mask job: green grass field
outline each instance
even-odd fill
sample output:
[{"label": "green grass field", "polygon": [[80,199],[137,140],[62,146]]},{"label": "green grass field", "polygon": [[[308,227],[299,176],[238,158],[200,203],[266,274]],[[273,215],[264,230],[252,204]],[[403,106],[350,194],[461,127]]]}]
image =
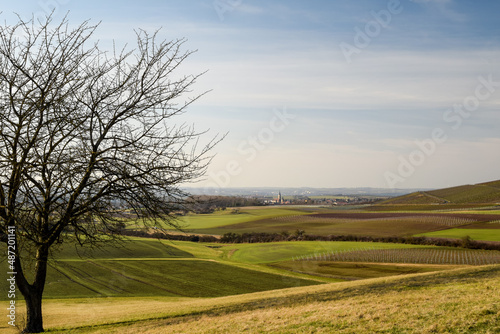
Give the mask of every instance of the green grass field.
[{"label": "green grass field", "polygon": [[107,297],[158,296],[199,297],[215,297],[305,285],[318,284],[318,282],[294,278],[284,280],[281,276],[205,260],[177,260],[148,259],[144,260],[110,260],[88,261],[59,261],[49,276],[46,293],[47,298]]},{"label": "green grass field", "polygon": [[179,218],[179,222],[182,228],[188,231],[203,229],[207,229],[236,224],[244,222],[249,222],[257,220],[266,219],[277,217],[301,215],[310,214],[310,211],[303,211],[299,209],[291,208],[261,207],[247,207],[238,210],[238,213],[233,213],[233,209],[230,208],[223,211],[217,211],[211,214],[190,214]]},{"label": "green grass field", "polygon": [[188,249],[175,247],[175,243],[168,241],[160,241],[156,239],[136,238],[127,238],[115,246],[111,245],[106,245],[92,250],[88,249],[77,248],[67,244],[56,249],[52,255],[59,260],[66,260],[87,258],[96,259],[138,258],[136,259],[153,258],[193,258],[196,256],[190,252],[196,249],[204,252],[207,257],[213,255],[209,248],[205,247],[197,247]]},{"label": "green grass field", "polygon": [[368,248],[375,249],[392,249],[415,248],[425,248],[426,246],[409,245],[386,243],[356,242],[335,242],[313,241],[297,241],[295,242],[282,242],[259,244],[237,244],[225,246],[221,249],[228,253],[228,258],[234,261],[252,263],[268,263],[291,260],[295,258],[311,256],[317,254],[322,254],[337,251],[359,250]]},{"label": "green grass field", "polygon": [[500,242],[500,229],[484,229],[462,228],[453,228],[440,231],[418,234],[415,236],[423,236],[445,238],[449,238],[460,239],[467,236],[474,240],[489,241],[493,241]]},{"label": "green grass field", "polygon": [[[45,294],[45,298],[58,298],[139,296],[213,297],[315,284],[319,284],[317,280],[283,276],[277,273],[263,271],[254,266],[235,266],[225,261],[219,261],[222,251],[205,244],[186,242],[175,242],[135,238],[127,241],[122,249],[107,247],[86,255],[93,255],[88,259],[81,259],[73,247],[66,247],[60,250],[57,260],[50,261]],[[6,298],[6,285],[0,285],[0,298]],[[1,262],[0,269],[7,273],[6,262]]]}]

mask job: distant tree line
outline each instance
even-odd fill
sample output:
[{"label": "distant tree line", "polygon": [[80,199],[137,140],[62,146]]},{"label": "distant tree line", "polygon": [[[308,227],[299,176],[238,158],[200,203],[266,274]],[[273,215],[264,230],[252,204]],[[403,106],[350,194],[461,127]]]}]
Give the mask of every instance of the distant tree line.
[{"label": "distant tree line", "polygon": [[127,236],[139,237],[160,239],[167,240],[187,241],[196,242],[203,242],[212,243],[219,242],[219,239],[213,236],[207,235],[198,235],[190,234],[192,235],[184,234],[173,234],[165,233],[160,231],[149,233],[144,230],[122,230],[121,233],[122,235]]},{"label": "distant tree line", "polygon": [[187,203],[184,207],[183,213],[185,214],[190,211],[196,213],[201,214],[205,214],[212,213],[219,210],[225,210],[228,208],[242,207],[249,206],[261,206],[264,204],[260,199],[251,197],[229,196],[214,196],[201,195],[197,196],[190,196]]},{"label": "distant tree line", "polygon": [[336,235],[322,236],[305,234],[304,230],[298,230],[291,234],[287,232],[275,233],[245,233],[241,234],[235,233],[225,233],[218,242],[225,243],[249,243],[266,242],[289,241],[340,241],[363,242],[376,242],[421,245],[426,245],[448,247],[458,247],[470,249],[500,250],[500,242],[479,241],[473,240],[468,236],[461,239],[430,238],[428,237],[401,237],[399,236],[379,237],[352,235]]}]

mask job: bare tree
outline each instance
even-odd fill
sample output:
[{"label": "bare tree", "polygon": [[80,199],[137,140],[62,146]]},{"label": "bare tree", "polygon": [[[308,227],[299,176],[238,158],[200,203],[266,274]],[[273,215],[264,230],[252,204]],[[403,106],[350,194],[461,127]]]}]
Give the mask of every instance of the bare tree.
[{"label": "bare tree", "polygon": [[[15,25],[0,27],[0,240],[6,242],[9,231],[16,231],[17,243],[15,258],[16,283],[26,302],[27,316],[26,333],[43,332],[42,297],[46,280],[49,251],[58,243],[69,242],[94,245],[99,242],[109,242],[116,234],[117,217],[124,207],[131,209],[147,224],[174,224],[171,213],[183,204],[186,194],[178,187],[203,175],[210,160],[209,152],[219,139],[214,138],[200,148],[197,142],[202,134],[185,125],[175,125],[171,118],[184,112],[186,107],[201,96],[185,97],[199,75],[184,76],[177,73],[178,67],[192,52],[182,50],[184,40],[158,41],[157,33],[150,35],[143,31],[136,32],[137,48],[104,53],[91,39],[97,27],[85,22],[72,29],[66,18],[58,24],[49,16],[46,22],[20,21]],[[34,276],[30,280],[27,271],[30,264]]]}]

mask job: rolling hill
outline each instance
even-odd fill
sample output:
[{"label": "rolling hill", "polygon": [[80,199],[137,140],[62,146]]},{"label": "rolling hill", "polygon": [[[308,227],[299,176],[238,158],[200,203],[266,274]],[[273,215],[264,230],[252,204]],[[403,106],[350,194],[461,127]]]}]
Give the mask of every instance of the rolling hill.
[{"label": "rolling hill", "polygon": [[401,196],[389,199],[380,203],[382,205],[413,205],[417,204],[448,205],[460,205],[469,204],[473,205],[484,204],[500,204],[500,180],[470,185],[465,185],[429,191],[425,191],[416,192]]},{"label": "rolling hill", "polygon": [[252,293],[243,295],[203,299],[172,300],[161,297],[150,299],[113,298],[69,303],[63,300],[51,300],[46,304],[47,320],[51,333],[98,334],[118,333],[122,334],[143,333],[153,334],[168,333],[385,333],[497,333],[500,329],[498,295],[500,287],[500,265],[471,268],[464,268],[443,272],[405,275],[349,282],[326,284]]}]

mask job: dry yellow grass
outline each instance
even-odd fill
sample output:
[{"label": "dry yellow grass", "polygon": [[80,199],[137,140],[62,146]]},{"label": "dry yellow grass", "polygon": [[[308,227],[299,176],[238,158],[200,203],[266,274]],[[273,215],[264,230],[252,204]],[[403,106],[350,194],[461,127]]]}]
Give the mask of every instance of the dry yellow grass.
[{"label": "dry yellow grass", "polygon": [[[479,321],[483,321],[489,328],[483,328],[484,333],[494,333],[500,330],[499,324],[500,308],[494,304],[500,291],[496,286],[497,296],[489,295],[489,300],[484,301],[492,306],[477,307],[477,299],[471,297],[462,289],[451,288],[443,289],[438,297],[428,296],[416,291],[405,293],[403,299],[401,293],[393,291],[379,295],[375,298],[368,296],[349,298],[339,301],[315,302],[299,306],[249,311],[214,317],[204,316],[198,319],[180,323],[167,325],[157,322],[130,327],[125,330],[121,329],[109,333],[136,333],[140,327],[143,333],[157,334],[164,333],[317,333],[375,333],[388,332],[401,333],[405,332],[418,333],[446,333],[455,331],[465,333],[479,332],[482,328],[476,328]],[[491,314],[490,319],[484,319],[485,314]],[[493,325],[497,321],[496,331]]]},{"label": "dry yellow grass", "polygon": [[147,333],[151,334],[168,333],[500,333],[500,265],[462,269],[437,273],[410,275],[403,277],[382,278],[263,292],[245,295],[208,299],[123,299],[97,300],[80,303],[76,301],[49,301],[46,305],[46,327],[60,327],[50,331],[57,333]]},{"label": "dry yellow grass", "polygon": [[500,281],[497,279],[486,282],[468,284],[437,286],[423,290],[419,289],[406,291],[388,291],[347,298],[335,301],[313,302],[303,305],[247,311],[217,316],[204,316],[187,319],[178,323],[170,321],[154,321],[120,328],[99,330],[92,333],[117,333],[130,334],[139,332],[152,334],[169,333],[454,333],[500,333],[500,308],[498,296],[500,295]]}]

